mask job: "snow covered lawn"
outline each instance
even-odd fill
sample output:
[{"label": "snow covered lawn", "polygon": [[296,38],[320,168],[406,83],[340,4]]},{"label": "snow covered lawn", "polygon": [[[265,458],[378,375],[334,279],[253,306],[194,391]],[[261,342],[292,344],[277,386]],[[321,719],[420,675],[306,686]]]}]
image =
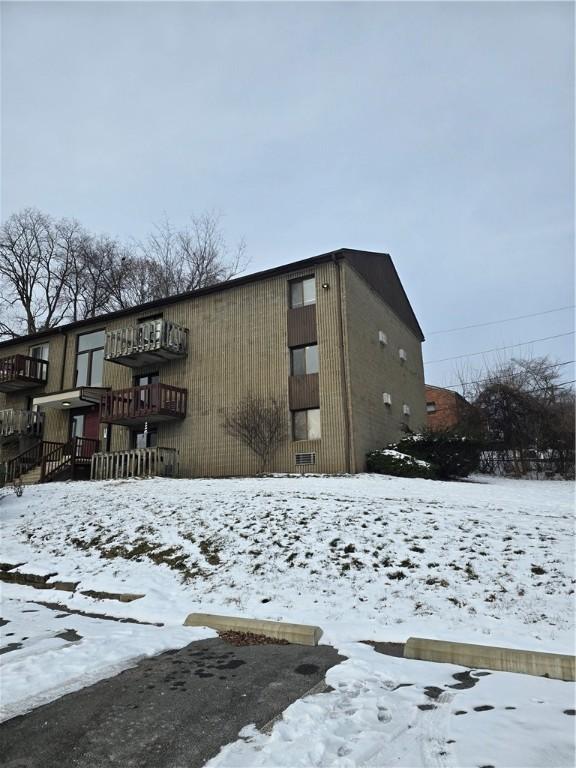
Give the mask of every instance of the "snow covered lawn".
[{"label": "snow covered lawn", "polygon": [[[164,623],[163,628],[100,622],[98,632],[130,632],[135,643],[132,655],[155,652],[171,641],[177,647],[193,636],[180,626],[188,612],[201,611],[319,624],[325,631],[323,642],[332,643],[350,659],[327,674],[334,691],[295,703],[269,736],[254,735],[225,750],[215,761],[220,765],[368,765],[549,766],[572,765],[572,716],[563,713],[574,708],[572,684],[501,673],[481,676],[471,689],[449,689],[459,668],[384,657],[356,640],[404,641],[414,635],[573,654],[573,487],[570,483],[499,480],[453,483],[363,475],[351,477],[285,477],[227,480],[160,480],[57,484],[27,488],[22,498],[8,497],[0,505],[3,562],[20,563],[23,573],[57,573],[57,579],[81,582],[75,594],[4,585],[3,616],[7,598],[55,601],[77,609]],[[13,668],[23,648],[4,655],[3,699],[14,711],[22,694]],[[144,593],[146,597],[127,604],[81,596],[79,590]],[[84,639],[50,651],[61,655],[81,648],[90,632],[77,615],[72,625]],[[34,654],[28,654],[28,690],[43,695],[43,675],[34,675]],[[434,701],[425,694],[426,685],[443,689]],[[18,642],[27,625],[18,625],[19,631],[5,641]],[[123,658],[113,662],[128,663],[130,643]],[[419,709],[428,702],[436,709]]]}]

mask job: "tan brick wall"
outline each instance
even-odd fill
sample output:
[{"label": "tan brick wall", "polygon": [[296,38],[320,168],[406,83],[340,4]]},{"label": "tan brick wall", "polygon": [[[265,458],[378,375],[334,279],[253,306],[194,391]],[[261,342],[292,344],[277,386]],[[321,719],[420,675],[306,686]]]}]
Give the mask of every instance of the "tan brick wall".
[{"label": "tan brick wall", "polygon": [[[402,436],[402,424],[407,423],[415,432],[426,423],[423,364],[420,340],[412,332],[350,266],[344,265],[344,285],[350,388],[352,407],[352,429],[353,451],[356,472],[365,468],[365,456],[368,451],[380,448]],[[392,406],[384,405],[382,395],[385,391],[392,396]],[[387,334],[387,345],[382,345],[379,340],[379,330]],[[402,412],[403,403],[410,405],[411,413],[407,418]],[[403,363],[398,355],[401,347],[407,352],[407,360]]]},{"label": "tan brick wall", "polygon": [[[300,272],[278,275],[164,306],[163,317],[189,329],[188,357],[137,370],[105,361],[103,385],[115,389],[132,386],[134,375],[158,370],[161,382],[188,389],[187,415],[184,420],[158,423],[158,445],[179,450],[181,476],[220,476],[254,474],[258,462],[248,449],[224,432],[222,425],[225,412],[249,392],[286,401],[286,423],[289,436],[269,470],[280,472],[298,472],[293,455],[298,452],[316,452],[316,465],[302,470],[330,473],[348,471],[347,408],[353,408],[352,442],[353,469],[363,470],[365,452],[397,438],[402,420],[401,410],[403,401],[411,405],[410,426],[418,427],[424,420],[423,373],[419,340],[350,267],[341,262],[317,264]],[[287,336],[288,280],[310,273],[316,276],[321,426],[322,438],[318,441],[291,441],[288,403],[289,359]],[[47,386],[21,394],[0,395],[0,408],[26,408],[26,396],[74,389],[77,335],[100,329],[108,330],[135,325],[139,318],[160,313],[162,308],[143,313],[141,309],[119,318],[51,335],[49,373]],[[66,441],[69,428],[69,413],[47,408],[44,439]],[[114,425],[112,429],[112,450],[129,448],[130,429]],[[0,349],[0,358],[16,352],[28,353],[29,342]],[[392,392],[393,402],[391,410],[382,405],[382,391]],[[378,343],[378,329],[388,333],[388,346],[384,348]],[[408,351],[408,361],[401,365],[398,355],[400,345]],[[342,319],[339,312],[338,270],[341,274]],[[68,344],[62,372],[65,338]],[[350,384],[347,396],[345,370]],[[346,354],[350,357],[349,367],[345,366]]]},{"label": "tan brick wall", "polygon": [[[316,452],[316,465],[305,469],[321,472],[338,472],[344,469],[343,403],[339,348],[334,330],[338,315],[336,293],[320,289],[321,284],[330,280],[335,265],[325,264],[305,271],[278,276],[165,306],[163,316],[189,329],[189,350],[186,358],[136,370],[105,361],[103,385],[115,389],[132,386],[134,375],[158,370],[161,382],[188,389],[188,405],[186,419],[158,424],[158,444],[164,447],[179,449],[182,476],[221,476],[251,474],[257,471],[258,461],[247,448],[223,431],[222,423],[226,409],[232,407],[248,393],[281,399],[286,402],[286,422],[289,438],[279,452],[270,471],[301,471],[295,464],[295,452]],[[287,342],[288,281],[302,274],[315,274],[317,283],[317,313],[320,375],[321,441],[291,441],[288,403],[289,353]],[[68,331],[68,345],[63,380],[63,390],[74,389],[77,334],[105,328],[109,330],[132,325],[147,313],[136,311],[130,315]],[[50,363],[48,386],[25,393],[33,395],[60,390],[64,333],[57,333],[50,337]],[[48,440],[67,440],[69,417],[67,412],[47,408],[44,437]],[[130,429],[114,425],[112,429],[112,450],[128,449]],[[0,395],[0,407],[26,408],[26,395]],[[0,350],[0,357],[29,350],[27,344]]]}]

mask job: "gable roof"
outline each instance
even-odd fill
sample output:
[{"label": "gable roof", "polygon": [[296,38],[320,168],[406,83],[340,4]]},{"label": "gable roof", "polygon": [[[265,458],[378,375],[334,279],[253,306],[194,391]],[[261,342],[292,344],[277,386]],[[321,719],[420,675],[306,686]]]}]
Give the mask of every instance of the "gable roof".
[{"label": "gable roof", "polygon": [[0,348],[23,342],[46,338],[50,336],[139,312],[145,312],[183,301],[259,281],[275,276],[303,270],[327,262],[345,259],[382,298],[405,324],[423,341],[424,336],[393,264],[389,254],[344,248],[243,276],[202,288],[151,301],[138,305],[33,333],[0,342]]}]

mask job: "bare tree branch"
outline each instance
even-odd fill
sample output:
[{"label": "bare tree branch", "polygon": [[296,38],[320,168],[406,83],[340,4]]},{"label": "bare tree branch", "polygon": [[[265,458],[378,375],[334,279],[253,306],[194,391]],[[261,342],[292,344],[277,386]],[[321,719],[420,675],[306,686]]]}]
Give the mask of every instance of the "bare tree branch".
[{"label": "bare tree branch", "polygon": [[257,397],[250,394],[235,407],[226,414],[223,424],[224,431],[238,440],[251,450],[259,458],[259,473],[264,472],[268,467],[287,436],[286,406],[282,401],[271,398]]}]

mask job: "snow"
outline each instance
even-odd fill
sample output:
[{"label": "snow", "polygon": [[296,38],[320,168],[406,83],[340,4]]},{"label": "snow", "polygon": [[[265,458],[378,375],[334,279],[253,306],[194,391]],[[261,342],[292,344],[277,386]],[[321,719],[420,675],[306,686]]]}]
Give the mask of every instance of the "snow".
[{"label": "snow", "polygon": [[[328,671],[326,681],[335,691],[304,698],[288,708],[270,735],[261,734],[254,726],[242,730],[240,740],[225,747],[207,764],[207,768],[274,766],[293,768],[315,766],[337,766],[341,768],[396,766],[415,768],[430,766],[473,768],[490,765],[508,768],[541,768],[545,766],[573,766],[574,752],[572,733],[573,718],[562,711],[573,706],[573,685],[563,682],[507,673],[496,673],[477,677],[477,684],[467,690],[457,690],[447,687],[458,682],[451,676],[462,671],[460,667],[386,657],[361,644],[344,643],[338,649],[351,659]],[[436,700],[425,696],[424,687],[443,688]],[[494,707],[477,712],[474,707]]]},{"label": "snow", "polygon": [[[13,640],[30,631],[30,614],[18,615],[25,600],[54,601],[74,609],[164,623],[164,627],[145,626],[39,612],[38,644],[4,654],[3,698],[14,714],[96,676],[105,676],[145,655],[194,640],[191,628],[181,627],[187,613],[198,611],[318,624],[325,630],[322,642],[333,644],[349,659],[328,672],[327,681],[334,691],[306,698],[290,707],[268,736],[255,731],[222,751],[213,765],[319,765],[557,766],[573,764],[572,719],[574,688],[570,683],[494,672],[466,691],[447,688],[459,668],[382,656],[359,640],[402,642],[412,635],[546,651],[574,653],[573,484],[565,482],[493,479],[454,483],[370,475],[334,477],[296,476],[218,480],[151,480],[53,484],[26,488],[23,498],[6,497],[0,507],[3,562],[22,563],[22,573],[57,573],[56,579],[80,582],[75,593],[4,585],[3,616],[18,624]],[[81,596],[81,590],[140,593],[146,596],[129,604]],[[57,627],[74,628],[83,639],[75,643],[53,639]],[[426,699],[424,686],[444,687],[437,702]],[[42,660],[48,653],[60,672],[46,675]],[[479,705],[493,705],[495,710],[473,711]],[[432,711],[417,708],[427,702],[437,706]]]},{"label": "snow", "polygon": [[429,468],[431,467],[430,463],[423,460],[417,459],[409,455],[393,449],[383,449],[378,451],[374,451],[373,454],[385,455],[404,461],[424,467]]},{"label": "snow", "polygon": [[3,694],[0,722],[115,674],[135,664],[141,659],[170,649],[183,647],[194,640],[216,635],[212,631],[204,628],[191,630],[180,627],[158,627],[98,620],[47,608],[30,600],[52,601],[60,598],[54,590],[29,595],[30,588],[12,585],[2,585],[2,620],[9,622],[3,626],[2,645],[3,649],[14,643],[22,646],[2,655],[3,664],[0,674],[0,688]]}]

